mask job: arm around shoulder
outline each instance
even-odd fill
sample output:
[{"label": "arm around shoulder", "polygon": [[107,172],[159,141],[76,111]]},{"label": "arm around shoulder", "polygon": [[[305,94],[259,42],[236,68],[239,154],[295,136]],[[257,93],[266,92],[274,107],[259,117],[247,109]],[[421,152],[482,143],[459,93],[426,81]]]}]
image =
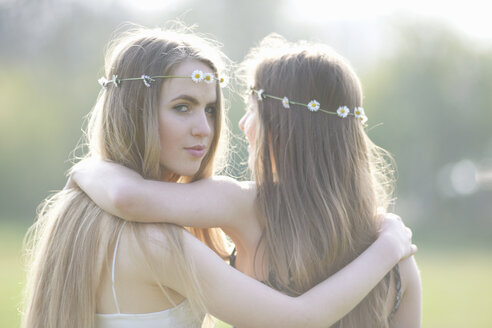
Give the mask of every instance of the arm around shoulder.
[{"label": "arm around shoulder", "polygon": [[[345,268],[299,297],[291,297],[283,294],[241,273],[228,265],[212,251],[189,233],[183,232],[184,247],[186,256],[194,262],[195,268],[199,273],[200,287],[205,298],[205,306],[210,313],[224,321],[239,327],[324,327],[332,325],[339,320],[356,306],[384,276],[397,261],[381,255],[382,251],[387,248],[385,244],[376,242],[367,250],[365,255],[355,260]],[[162,261],[166,257],[168,262],[158,266],[162,268],[161,277],[161,283],[177,291],[187,297],[193,297],[187,294],[187,283],[178,272],[172,272],[172,254],[166,251],[167,255],[163,257],[161,252],[156,254],[155,261]],[[360,272],[367,270],[368,277],[360,280]],[[379,263],[379,265],[367,266],[371,263]]]},{"label": "arm around shoulder", "polygon": [[128,168],[121,165],[95,159],[88,159],[77,164],[72,170],[71,176],[74,182],[91,197],[93,201],[106,211],[129,221],[146,222],[166,222],[191,227],[204,228],[235,225],[241,216],[248,215],[254,210],[254,201],[255,195],[254,184],[241,182],[227,177],[213,177],[190,183],[176,183],[151,180],[145,180],[142,176]]},{"label": "arm around shoulder", "polygon": [[149,180],[143,180],[129,188],[124,188],[114,202],[119,212],[126,220],[145,222],[167,222],[180,225],[200,228],[221,227],[237,227],[242,222],[241,217],[251,216],[254,211],[255,191],[253,183],[239,182],[231,178],[222,177],[213,177],[186,184],[165,182]]},{"label": "arm around shoulder", "polygon": [[[235,326],[246,327],[294,327],[309,326],[306,321],[309,319],[303,310],[302,305],[297,299],[283,294],[268,287],[252,278],[241,273],[227,264],[211,250],[191,234],[183,230],[183,248],[187,259],[193,262],[192,267],[196,270],[201,294],[205,296],[203,301],[207,311],[218,318]],[[175,266],[175,256],[179,256],[168,247],[168,238],[157,229],[151,229],[152,237],[148,240],[155,240],[150,244],[153,248],[150,260],[154,262],[161,284],[174,290],[187,298],[197,297],[197,294],[186,294],[193,290],[189,288],[190,283],[183,275],[181,270]],[[162,246],[165,251],[159,251]]]}]

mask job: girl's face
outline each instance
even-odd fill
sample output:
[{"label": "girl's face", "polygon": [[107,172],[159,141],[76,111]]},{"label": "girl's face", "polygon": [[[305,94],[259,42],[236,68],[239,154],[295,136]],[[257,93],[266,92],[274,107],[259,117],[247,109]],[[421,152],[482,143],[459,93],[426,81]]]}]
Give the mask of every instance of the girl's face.
[{"label": "girl's face", "polygon": [[[169,78],[164,81],[161,91],[159,109],[159,132],[161,148],[160,159],[164,179],[174,173],[183,176],[192,176],[199,170],[202,160],[208,151],[214,136],[217,97],[215,81],[209,84],[204,81],[196,83],[190,78]],[[213,73],[212,69],[202,62],[195,60],[187,60],[176,67],[171,75],[184,76],[190,76],[194,70],[200,70],[204,73]]]},{"label": "girl's face", "polygon": [[245,135],[248,141],[249,145],[248,149],[250,161],[250,168],[251,166],[251,161],[254,156],[255,144],[256,130],[258,110],[258,104],[256,98],[255,100],[252,94],[249,99],[245,113],[239,122],[239,126]]}]

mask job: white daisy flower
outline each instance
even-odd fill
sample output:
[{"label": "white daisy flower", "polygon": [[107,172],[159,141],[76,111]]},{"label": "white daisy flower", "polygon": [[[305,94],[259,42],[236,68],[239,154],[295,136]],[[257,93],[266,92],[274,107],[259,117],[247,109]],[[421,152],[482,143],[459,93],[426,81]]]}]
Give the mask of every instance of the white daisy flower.
[{"label": "white daisy flower", "polygon": [[284,97],[282,100],[283,107],[286,108],[290,108],[290,106],[289,101],[287,97]]},{"label": "white daisy flower", "polygon": [[151,86],[151,82],[154,80],[149,77],[151,76],[146,75],[142,75],[141,78],[142,79],[144,84],[146,87],[150,87]]},{"label": "white daisy flower", "polygon": [[258,100],[262,101],[261,100],[263,99],[263,95],[264,91],[265,90],[261,89],[257,91]]},{"label": "white daisy flower", "polygon": [[113,75],[112,78],[113,79],[107,82],[113,83],[115,87],[118,87],[118,82],[117,75]]},{"label": "white daisy flower", "polygon": [[365,113],[363,108],[361,107],[356,107],[354,110],[354,115],[355,117],[360,119],[363,116],[365,116]]},{"label": "white daisy flower", "polygon": [[213,83],[214,81],[214,77],[212,73],[205,73],[204,76],[203,80],[208,84]]},{"label": "white daisy flower", "polygon": [[360,118],[361,123],[364,124],[367,122],[368,118],[366,115],[362,115]]},{"label": "white daisy flower", "polygon": [[348,115],[350,111],[349,111],[348,107],[344,106],[342,106],[338,108],[337,111],[338,116],[344,118],[348,116],[346,115]]},{"label": "white daisy flower", "polygon": [[203,80],[204,79],[204,75],[202,71],[198,70],[195,70],[191,75],[192,80],[196,83],[197,83]]},{"label": "white daisy flower", "polygon": [[320,103],[315,100],[311,100],[308,104],[307,106],[310,111],[318,111],[320,107]]},{"label": "white daisy flower", "polygon": [[98,79],[98,83],[103,87],[106,88],[108,81],[105,77],[100,77],[102,78]]},{"label": "white daisy flower", "polygon": [[228,84],[228,80],[226,76],[222,76],[218,78],[219,84],[221,88],[223,88]]}]

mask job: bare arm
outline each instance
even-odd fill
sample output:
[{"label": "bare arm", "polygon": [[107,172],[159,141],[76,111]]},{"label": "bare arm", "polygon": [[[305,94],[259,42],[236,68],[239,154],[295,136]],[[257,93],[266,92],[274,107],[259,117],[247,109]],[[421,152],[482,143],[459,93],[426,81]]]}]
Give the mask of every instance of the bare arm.
[{"label": "bare arm", "polygon": [[[404,251],[407,256],[416,250],[410,246],[408,239],[402,232],[399,237],[383,233],[364,253],[340,271],[297,298],[287,296],[266,286],[234,269],[228,265],[207,247],[186,232],[185,237],[185,247],[187,255],[192,257],[198,269],[208,311],[215,316],[231,324],[242,327],[324,327],[329,326],[339,320],[356,306],[398,261]],[[162,283],[185,295],[185,290],[181,277],[170,272],[170,263],[163,263]],[[404,248],[398,238],[407,239],[407,244]],[[156,259],[162,259],[162,252]],[[360,272],[365,272],[362,280]]]},{"label": "bare arm", "polygon": [[[238,326],[247,327],[269,326],[294,327],[304,326],[321,327],[333,324],[355,307],[398,261],[402,257],[416,251],[410,245],[410,236],[400,221],[388,219],[383,226],[383,231],[377,241],[365,252],[348,266],[302,296],[298,298],[289,297],[271,289],[228,266],[208,248],[190,235],[186,234],[187,253],[191,254],[198,267],[208,309],[211,313],[224,320]],[[97,174],[91,178],[87,179],[91,174],[74,174],[73,178],[98,204],[111,213],[128,218],[129,216],[122,208],[137,214],[147,213],[147,219],[156,215],[156,221],[162,220],[161,213],[166,213],[166,220],[170,217],[176,217],[176,223],[191,225],[198,215],[202,221],[215,216],[219,218],[215,225],[227,225],[228,217],[237,217],[238,207],[245,204],[253,209],[252,204],[235,200],[242,189],[229,180],[204,180],[191,184],[167,184],[152,181],[148,184],[139,185],[143,180],[137,173],[119,166],[129,177],[115,177],[113,167],[119,167],[115,164],[96,162],[92,169],[97,168]],[[162,283],[185,295],[186,289],[179,274],[173,276],[170,263],[162,263]],[[162,198],[177,200],[171,201],[163,209]],[[163,259],[160,250],[155,257],[155,262]],[[172,191],[159,191],[163,186],[169,187]],[[364,272],[364,280],[360,276],[360,272]],[[184,217],[191,221],[180,221]],[[211,189],[210,184],[217,187]]]},{"label": "bare arm", "polygon": [[248,182],[239,182],[227,177],[214,177],[187,184],[171,183],[143,179],[139,174],[121,165],[97,160],[85,160],[76,166],[72,172],[71,179],[93,199],[93,201],[106,211],[129,221],[148,222],[167,222],[181,225],[201,228],[237,226],[240,221],[238,217],[253,216],[255,192],[251,190],[253,184]]}]

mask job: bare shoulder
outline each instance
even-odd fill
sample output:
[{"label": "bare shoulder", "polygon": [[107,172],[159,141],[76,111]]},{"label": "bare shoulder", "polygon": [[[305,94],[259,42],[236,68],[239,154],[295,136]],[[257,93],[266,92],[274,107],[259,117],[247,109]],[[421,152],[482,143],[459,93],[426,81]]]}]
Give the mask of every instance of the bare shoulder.
[{"label": "bare shoulder", "polygon": [[254,201],[256,197],[256,183],[253,181],[238,181],[233,179],[229,177],[217,177],[220,179],[224,179],[230,183],[231,185],[233,184],[239,197],[241,201]]},{"label": "bare shoulder", "polygon": [[180,226],[166,223],[136,223],[128,225],[124,234],[126,247],[126,253],[129,255],[127,260],[132,267],[135,278],[150,285],[155,285],[159,283],[174,290],[183,295],[184,290],[183,283],[183,270],[189,261],[198,257],[198,254],[202,254],[204,249],[209,248],[190,233]]},{"label": "bare shoulder", "polygon": [[213,184],[217,188],[224,188],[224,190],[231,191],[238,193],[247,194],[251,194],[253,197],[256,193],[256,185],[254,181],[239,181],[233,178],[225,176],[215,176],[195,182],[197,184],[202,182],[204,183]]},{"label": "bare shoulder", "polygon": [[224,202],[221,205],[224,210],[229,210],[237,216],[246,217],[254,216],[254,207],[256,195],[256,184],[252,181],[238,181],[232,178],[224,176],[216,176],[196,182],[197,183],[209,184],[209,188],[206,189],[224,196],[222,198]]},{"label": "bare shoulder", "polygon": [[127,223],[129,226],[124,236],[130,257],[149,260],[153,263],[175,263],[175,256],[181,257],[183,252],[190,251],[194,252],[198,250],[207,249],[209,248],[205,245],[193,235],[182,227],[173,224],[165,223]]},{"label": "bare shoulder", "polygon": [[123,237],[126,242],[128,254],[131,259],[137,263],[143,260],[149,260],[154,263],[165,262],[169,262],[174,254],[172,244],[177,242],[175,240],[181,240],[185,230],[181,227],[172,224],[162,223],[137,223],[127,222],[127,227]]}]

